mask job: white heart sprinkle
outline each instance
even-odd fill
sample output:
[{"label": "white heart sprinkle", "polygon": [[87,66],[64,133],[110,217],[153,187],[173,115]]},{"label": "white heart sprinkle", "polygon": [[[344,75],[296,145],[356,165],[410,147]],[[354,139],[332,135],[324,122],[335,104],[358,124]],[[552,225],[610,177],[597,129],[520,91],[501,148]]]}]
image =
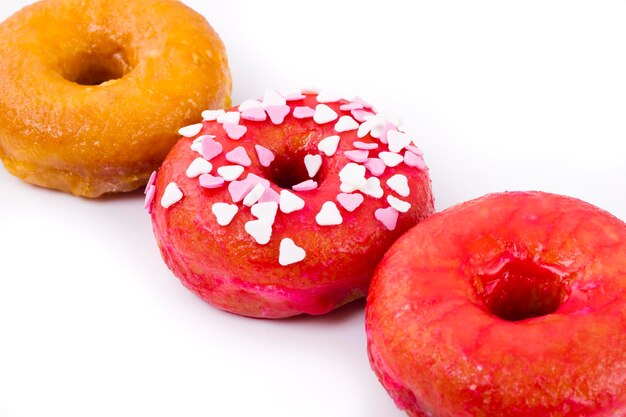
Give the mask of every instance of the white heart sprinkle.
[{"label": "white heart sprinkle", "polygon": [[168,208],[181,200],[183,196],[182,192],[176,183],[170,182],[167,186],[162,196],[161,200],[161,204],[163,208]]},{"label": "white heart sprinkle", "polygon": [[273,225],[277,212],[278,208],[278,204],[275,202],[264,202],[255,204],[251,207],[251,211],[252,215],[259,219],[266,219],[270,220]]},{"label": "white heart sprinkle", "polygon": [[257,100],[252,99],[248,99],[241,103],[238,108],[239,112],[243,112],[246,110],[257,108],[261,108],[262,107],[262,103]]},{"label": "white heart sprinkle", "polygon": [[237,165],[229,165],[223,166],[218,168],[217,171],[218,175],[222,177],[226,181],[235,181],[244,171],[244,167]]},{"label": "white heart sprinkle", "polygon": [[379,154],[379,158],[384,162],[386,166],[390,167],[394,167],[400,164],[404,160],[403,156],[396,153],[388,152],[380,152]]},{"label": "white heart sprinkle", "polygon": [[313,178],[318,173],[320,168],[322,164],[322,159],[321,155],[315,155],[307,154],[304,158],[304,162],[308,173],[310,178]]},{"label": "white heart sprinkle", "polygon": [[411,204],[405,201],[399,199],[391,195],[387,195],[387,201],[391,207],[392,207],[396,210],[401,213],[405,213],[410,210]]},{"label": "white heart sprinkle", "polygon": [[215,121],[220,115],[225,113],[225,111],[221,109],[217,109],[219,110],[206,110],[202,112],[202,116],[205,121]]},{"label": "white heart sprinkle", "polygon": [[335,125],[335,129],[336,131],[341,133],[342,132],[350,131],[358,129],[359,125],[359,123],[351,117],[349,116],[341,116],[338,121]]},{"label": "white heart sprinkle", "polygon": [[343,220],[341,215],[335,203],[330,201],[324,203],[320,211],[315,218],[317,223],[321,226],[326,226],[337,225],[341,224]]},{"label": "white heart sprinkle", "polygon": [[287,266],[301,261],[306,257],[306,253],[304,249],[296,245],[293,240],[289,238],[286,238],[281,241],[279,251],[279,264],[283,266]]},{"label": "white heart sprinkle", "polygon": [[239,124],[241,115],[239,111],[232,111],[230,112],[226,112],[222,114],[220,114],[217,118],[217,122],[222,124],[224,123]]},{"label": "white heart sprinkle", "polygon": [[400,132],[396,130],[390,130],[387,134],[387,139],[390,152],[395,152],[395,153],[399,152],[411,143],[411,139],[406,133]]},{"label": "white heart sprinkle", "polygon": [[390,189],[394,191],[398,194],[403,197],[408,197],[410,194],[410,189],[408,185],[408,180],[406,176],[402,174],[395,174],[387,180],[386,184]]},{"label": "white heart sprinkle", "polygon": [[282,190],[280,193],[280,209],[282,213],[288,214],[297,211],[305,207],[305,201],[293,193],[287,190]]},{"label": "white heart sprinkle", "polygon": [[275,90],[267,89],[263,98],[262,106],[264,109],[270,106],[282,106],[286,105],[286,99]]},{"label": "white heart sprinkle", "polygon": [[336,120],[338,116],[336,112],[328,106],[324,104],[318,104],[316,107],[314,117],[313,115],[314,121],[318,124],[324,124]]},{"label": "white heart sprinkle", "polygon": [[192,162],[188,167],[186,171],[187,178],[194,178],[199,176],[203,174],[207,174],[211,172],[212,168],[212,164],[208,161],[202,158],[195,158]]},{"label": "white heart sprinkle", "polygon": [[376,198],[383,198],[384,192],[380,184],[379,178],[375,177],[371,177],[367,179],[366,184],[358,190],[369,196]]},{"label": "white heart sprinkle", "polygon": [[341,100],[341,96],[331,91],[326,90],[322,90],[317,96],[316,98],[319,103],[333,103],[338,101]]},{"label": "white heart sprinkle", "polygon": [[361,123],[358,129],[357,134],[358,138],[362,138],[371,132],[371,130],[383,125],[384,121],[376,115],[369,115],[365,117],[365,122]]},{"label": "white heart sprinkle", "polygon": [[353,193],[353,192],[358,190],[362,187],[366,185],[366,181],[364,178],[363,181],[362,185],[358,186],[352,185],[345,183],[341,183],[340,186],[340,191],[343,193]]},{"label": "white heart sprinkle", "polygon": [[352,162],[347,164],[339,173],[339,175],[341,182],[350,185],[357,187],[365,185],[365,167],[361,165]]},{"label": "white heart sprinkle", "polygon": [[324,153],[327,157],[331,157],[336,153],[340,139],[339,135],[335,135],[324,138],[318,144],[318,150]]},{"label": "white heart sprinkle", "polygon": [[265,191],[265,187],[262,184],[258,183],[252,189],[246,196],[243,201],[243,205],[250,207],[256,203],[257,203]]},{"label": "white heart sprinkle", "polygon": [[220,203],[213,204],[212,209],[212,213],[216,216],[217,222],[220,226],[225,226],[229,225],[238,211],[238,206],[234,204]]},{"label": "white heart sprinkle", "polygon": [[254,238],[254,239],[258,244],[265,245],[270,241],[272,232],[272,222],[267,219],[259,219],[257,220],[249,221],[245,224],[244,228],[247,233]]},{"label": "white heart sprinkle", "polygon": [[403,123],[402,119],[398,114],[386,111],[382,111],[378,113],[379,117],[383,119],[386,125],[386,123],[390,123],[394,125],[395,126],[401,126]]},{"label": "white heart sprinkle", "polygon": [[199,134],[202,129],[203,125],[202,123],[197,123],[199,124],[195,124],[187,126],[186,126],[178,130],[179,135],[183,136],[184,137],[190,138]]}]

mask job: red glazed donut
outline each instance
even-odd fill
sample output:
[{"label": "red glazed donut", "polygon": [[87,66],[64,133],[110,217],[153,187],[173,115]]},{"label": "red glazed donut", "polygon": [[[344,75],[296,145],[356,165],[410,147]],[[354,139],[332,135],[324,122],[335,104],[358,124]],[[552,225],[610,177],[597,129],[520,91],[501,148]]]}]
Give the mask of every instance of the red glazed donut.
[{"label": "red glazed donut", "polygon": [[404,235],[386,254],[373,279],[367,303],[366,322],[370,361],[380,380],[399,406],[411,416],[450,417],[490,416],[509,417],[613,417],[626,415],[626,225],[606,212],[576,199],[538,192],[516,192],[490,195],[455,207],[431,217]]},{"label": "red glazed donut", "polygon": [[359,99],[348,101],[323,93],[308,92],[283,95],[268,90],[262,101],[250,100],[229,111],[208,111],[203,113],[204,123],[180,129],[183,137],[172,150],[147,190],[147,208],[151,210],[155,235],[165,262],[183,284],[212,305],[234,313],[254,317],[279,318],[305,313],[322,314],[351,301],[365,296],[375,267],[389,247],[401,234],[434,211],[430,180],[421,153],[395,125]]}]

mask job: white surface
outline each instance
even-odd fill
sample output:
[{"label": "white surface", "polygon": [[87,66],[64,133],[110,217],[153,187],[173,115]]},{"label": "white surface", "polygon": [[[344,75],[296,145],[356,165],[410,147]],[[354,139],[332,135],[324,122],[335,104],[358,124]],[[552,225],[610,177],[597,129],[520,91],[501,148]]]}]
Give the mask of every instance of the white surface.
[{"label": "white surface", "polygon": [[[375,1],[283,2],[187,1],[209,19],[227,44],[234,81],[234,102],[261,95],[266,87],[287,88],[313,85],[363,97],[404,117],[409,131],[419,138],[432,174],[438,210],[492,191],[538,189],[580,197],[626,219],[626,14],[626,4],[621,1]],[[272,321],[253,320],[222,313],[205,304],[182,287],[160,260],[140,193],[97,201],[88,201],[26,185],[0,169],[0,417],[81,416],[161,416],[384,417],[401,416],[372,373],[366,357],[362,302],[323,317]],[[1,0],[0,20],[28,2]]]}]

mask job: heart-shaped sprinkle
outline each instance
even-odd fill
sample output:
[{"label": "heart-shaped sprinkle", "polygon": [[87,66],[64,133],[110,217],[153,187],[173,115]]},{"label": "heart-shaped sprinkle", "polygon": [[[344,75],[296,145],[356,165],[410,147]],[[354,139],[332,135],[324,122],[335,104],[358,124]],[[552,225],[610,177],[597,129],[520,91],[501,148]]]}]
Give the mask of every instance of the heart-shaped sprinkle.
[{"label": "heart-shaped sprinkle", "polygon": [[353,144],[354,147],[358,149],[365,150],[372,150],[378,148],[378,144],[376,143],[368,143],[359,141],[355,141]]},{"label": "heart-shaped sprinkle", "polygon": [[388,196],[387,197],[387,201],[391,207],[392,207],[396,210],[401,213],[405,213],[409,211],[411,204],[405,201],[399,199],[391,195],[390,195]]},{"label": "heart-shaped sprinkle", "polygon": [[272,222],[268,219],[260,219],[258,220],[249,221],[244,225],[245,230],[249,235],[253,237],[256,242],[261,245],[265,245],[270,241],[272,232]]},{"label": "heart-shaped sprinkle", "polygon": [[351,117],[349,116],[341,116],[338,121],[335,125],[335,131],[339,132],[343,132],[350,131],[358,129],[359,125],[359,123]]},{"label": "heart-shaped sprinkle", "polygon": [[341,100],[341,96],[331,91],[326,90],[322,90],[317,96],[316,98],[319,103],[333,103],[338,101]]},{"label": "heart-shaped sprinkle", "polygon": [[270,181],[257,175],[252,173],[249,173],[246,178],[247,179],[245,180],[250,182],[253,187],[257,184],[261,184],[266,188],[270,188]]},{"label": "heart-shaped sprinkle", "polygon": [[250,207],[256,203],[257,203],[265,191],[265,187],[261,184],[260,183],[255,185],[252,189],[245,197],[243,201],[243,205]]},{"label": "heart-shaped sprinkle", "polygon": [[377,176],[381,176],[385,171],[387,166],[385,164],[381,159],[377,158],[368,158],[368,159],[364,164],[365,167],[369,170],[372,175]]},{"label": "heart-shaped sprinkle", "polygon": [[265,167],[269,167],[274,160],[275,160],[275,156],[273,152],[266,148],[260,145],[255,145],[255,148],[259,162],[260,162],[261,166]]},{"label": "heart-shaped sprinkle", "polygon": [[145,192],[144,209],[148,210],[148,213],[152,214],[152,202],[153,202],[156,191],[156,187],[154,185],[150,185],[146,188]]},{"label": "heart-shaped sprinkle", "polygon": [[360,194],[354,193],[341,193],[336,196],[337,200],[347,211],[352,212],[362,204],[365,198]]},{"label": "heart-shaped sprinkle", "polygon": [[313,178],[318,173],[320,168],[322,164],[322,159],[321,155],[315,155],[307,154],[304,158],[304,163],[309,176],[309,177]]},{"label": "heart-shaped sprinkle", "polygon": [[265,109],[270,106],[282,106],[286,105],[286,101],[284,97],[274,90],[268,89],[265,93],[262,104],[263,108]]},{"label": "heart-shaped sprinkle", "polygon": [[327,157],[331,157],[336,153],[340,139],[339,135],[335,135],[324,138],[318,144],[318,150],[324,153]]},{"label": "heart-shaped sprinkle", "polygon": [[384,192],[380,184],[379,178],[375,177],[371,177],[367,179],[365,186],[358,189],[365,194],[374,198],[383,198]]},{"label": "heart-shaped sprinkle", "polygon": [[216,216],[217,222],[220,226],[225,226],[229,225],[238,211],[238,206],[234,204],[230,204],[219,202],[212,205],[212,213]]},{"label": "heart-shaped sprinkle", "polygon": [[212,164],[206,160],[202,158],[195,158],[191,163],[186,170],[186,174],[188,178],[195,178],[203,174],[207,174],[211,172],[212,168]]},{"label": "heart-shaped sprinkle", "polygon": [[367,161],[369,155],[369,151],[365,150],[351,150],[349,151],[345,151],[344,154],[345,157],[355,162],[359,163],[363,163]]},{"label": "heart-shaped sprinkle", "polygon": [[364,108],[373,109],[373,106],[368,102],[357,96],[355,96],[352,100],[352,102],[361,104]]},{"label": "heart-shaped sprinkle", "polygon": [[416,146],[412,145],[405,146],[407,150],[419,156],[423,156],[424,155],[423,151]]},{"label": "heart-shaped sprinkle", "polygon": [[238,146],[238,147],[225,154],[226,160],[232,163],[247,167],[251,165],[251,161],[246,151],[242,146]]},{"label": "heart-shaped sprinkle", "polygon": [[250,191],[254,186],[248,179],[240,181],[234,181],[229,184],[228,188],[231,198],[234,203],[237,203],[243,200],[244,198]]},{"label": "heart-shaped sprinkle", "polygon": [[198,123],[192,125],[186,126],[178,130],[179,135],[189,138],[193,137],[200,133],[203,127],[203,123]]},{"label": "heart-shaped sprinkle", "polygon": [[406,133],[395,130],[389,130],[387,133],[387,140],[390,152],[399,152],[412,142],[409,137]]},{"label": "heart-shaped sprinkle", "polygon": [[240,119],[241,115],[240,115],[239,111],[232,111],[230,112],[226,112],[218,116],[217,121],[218,123],[222,123],[239,124]]},{"label": "heart-shaped sprinkle", "polygon": [[302,209],[305,205],[305,201],[296,195],[287,190],[282,190],[280,193],[280,202],[279,204],[281,212],[288,214]]},{"label": "heart-shaped sprinkle", "polygon": [[[252,99],[248,99],[243,102],[238,106],[238,110],[242,113],[246,111],[247,110],[258,108],[262,108],[262,103],[257,100]],[[242,116],[243,118],[243,113]]]},{"label": "heart-shaped sprinkle", "polygon": [[234,181],[239,178],[239,176],[243,173],[244,169],[242,166],[236,165],[229,165],[223,166],[218,168],[217,171],[218,175],[222,177],[226,181]]},{"label": "heart-shaped sprinkle", "polygon": [[312,108],[307,106],[300,106],[295,108],[293,112],[293,116],[297,119],[300,119],[309,118],[313,117],[315,113],[315,109]]},{"label": "heart-shaped sprinkle", "polygon": [[258,202],[259,203],[273,202],[277,204],[280,202],[280,194],[271,188],[266,187],[264,192]]},{"label": "heart-shaped sprinkle", "polygon": [[153,171],[149,179],[145,189],[144,194],[147,194],[149,188],[155,184],[157,173],[156,171]]},{"label": "heart-shaped sprinkle", "polygon": [[364,178],[363,180],[363,185],[361,186],[356,186],[345,183],[341,183],[340,186],[340,191],[343,193],[351,193],[358,190],[366,184],[366,180]]},{"label": "heart-shaped sprinkle", "polygon": [[316,181],[310,180],[308,180],[292,186],[293,191],[309,191],[317,188],[318,184]]},{"label": "heart-shaped sprinkle", "polygon": [[228,137],[234,140],[238,140],[242,138],[245,134],[247,131],[247,127],[242,125],[227,123],[223,123],[223,127]]},{"label": "heart-shaped sprinkle", "polygon": [[359,109],[363,109],[363,105],[359,103],[353,102],[349,102],[351,103],[341,105],[340,108],[340,110],[345,111],[350,111]]},{"label": "heart-shaped sprinkle", "polygon": [[213,139],[213,137],[206,135],[208,136],[203,136],[203,140],[200,142],[201,146],[200,149],[200,153],[204,159],[209,160],[213,159],[213,158],[222,153],[223,149],[222,145],[218,142]]},{"label": "heart-shaped sprinkle", "polygon": [[365,167],[352,162],[347,164],[339,173],[339,175],[341,182],[352,186],[359,187],[365,185]]},{"label": "heart-shaped sprinkle", "polygon": [[398,194],[403,197],[408,197],[410,194],[410,189],[408,184],[408,180],[406,176],[402,174],[395,174],[387,180],[386,185],[392,190]]},{"label": "heart-shaped sprinkle", "polygon": [[266,111],[262,109],[264,108],[258,107],[247,109],[241,112],[241,118],[245,120],[256,121],[260,122],[261,121],[265,121],[267,117]]},{"label": "heart-shaped sprinkle", "polygon": [[404,161],[406,165],[417,168],[417,169],[422,171],[426,169],[427,168],[425,163],[422,157],[417,155],[412,152],[408,151],[406,151],[404,155]]},{"label": "heart-shaped sprinkle", "polygon": [[297,263],[305,259],[306,253],[304,249],[296,245],[292,239],[288,238],[284,238],[280,243],[279,254],[279,264],[282,266],[287,266],[292,264]]},{"label": "heart-shaped sprinkle", "polygon": [[301,92],[293,92],[295,93],[291,93],[283,94],[283,98],[284,97],[286,101],[296,101],[305,99],[306,97],[305,95],[300,93]]},{"label": "heart-shaped sprinkle", "polygon": [[209,174],[204,174],[199,177],[199,182],[200,186],[204,188],[211,189],[218,188],[224,185],[225,182],[223,178],[218,176],[214,176]]},{"label": "heart-shaped sprinkle", "polygon": [[251,207],[251,211],[252,215],[259,219],[266,219],[270,220],[273,225],[277,212],[278,208],[278,204],[274,202],[265,202],[263,203],[259,203],[255,204]]},{"label": "heart-shaped sprinkle", "polygon": [[362,123],[366,121],[366,117],[371,116],[374,114],[366,110],[356,109],[351,111],[351,113],[354,119]]},{"label": "heart-shaped sprinkle", "polygon": [[343,221],[342,217],[335,203],[329,201],[324,203],[320,211],[315,218],[318,225],[323,226],[340,225]]},{"label": "heart-shaped sprinkle", "polygon": [[403,122],[402,118],[398,114],[387,111],[383,111],[378,113],[379,115],[385,122],[384,124],[391,123],[394,127],[398,126],[402,126]]},{"label": "heart-shaped sprinkle", "polygon": [[336,112],[328,106],[324,104],[320,104],[316,106],[315,113],[313,117],[315,122],[318,124],[323,124],[331,122],[337,119],[338,116]]},{"label": "heart-shaped sprinkle", "polygon": [[161,204],[163,208],[168,208],[178,202],[183,198],[183,193],[175,182],[170,182],[167,186],[162,196],[161,200]]},{"label": "heart-shaped sprinkle", "polygon": [[375,212],[375,218],[383,224],[387,229],[391,231],[395,230],[397,223],[399,212],[392,207],[388,207],[383,209],[377,209]]},{"label": "heart-shaped sprinkle", "polygon": [[216,121],[219,116],[225,113],[226,112],[222,109],[219,109],[215,110],[206,110],[202,112],[202,116],[205,121]]},{"label": "heart-shaped sprinkle", "polygon": [[388,142],[387,135],[388,137],[389,132],[393,132],[392,131],[396,132],[398,131],[395,125],[391,124],[392,123],[387,123],[382,129],[382,131],[378,137],[379,137],[380,142],[387,144]]},{"label": "heart-shaped sprinkle", "polygon": [[380,152],[379,154],[379,158],[384,162],[386,166],[390,167],[394,167],[400,164],[404,160],[403,156],[396,153],[388,152]]},{"label": "heart-shaped sprinkle", "polygon": [[278,125],[282,124],[285,118],[289,113],[292,109],[287,105],[270,105],[265,108],[265,110],[270,118],[270,119],[274,125]]},{"label": "heart-shaped sprinkle", "polygon": [[366,120],[358,126],[357,135],[360,139],[366,136],[377,126],[378,120],[375,116],[370,116],[372,117],[365,116]]}]

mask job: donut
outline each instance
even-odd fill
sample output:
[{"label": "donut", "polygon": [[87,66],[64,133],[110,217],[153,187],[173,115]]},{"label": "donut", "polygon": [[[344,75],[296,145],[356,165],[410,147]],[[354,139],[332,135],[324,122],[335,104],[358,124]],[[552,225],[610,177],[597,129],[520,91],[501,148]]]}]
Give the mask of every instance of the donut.
[{"label": "donut", "polygon": [[26,7],[0,24],[0,157],[8,172],[29,183],[86,197],[97,197],[103,194],[130,191],[145,185],[150,175],[160,164],[178,138],[177,127],[200,121],[198,112],[207,107],[230,107],[231,80],[223,44],[204,18],[176,0],[45,0]]},{"label": "donut", "polygon": [[374,276],[366,306],[366,325],[369,357],[374,371],[397,405],[414,417],[526,416],[541,417],[605,417],[626,415],[626,224],[604,211],[574,198],[539,192],[510,192],[489,195],[454,207],[430,217],[402,236],[385,255]]},{"label": "donut", "polygon": [[369,104],[358,98],[347,100],[328,92],[306,91],[284,94],[268,89],[262,99],[246,101],[231,110],[204,111],[204,123],[181,128],[183,136],[172,149],[146,189],[146,206],[150,211],[155,236],[165,262],[186,287],[213,306],[236,314],[261,318],[281,318],[301,314],[318,315],[365,296],[375,267],[394,240],[434,210],[430,178],[420,150],[409,135],[399,130],[394,116],[377,113]]}]

